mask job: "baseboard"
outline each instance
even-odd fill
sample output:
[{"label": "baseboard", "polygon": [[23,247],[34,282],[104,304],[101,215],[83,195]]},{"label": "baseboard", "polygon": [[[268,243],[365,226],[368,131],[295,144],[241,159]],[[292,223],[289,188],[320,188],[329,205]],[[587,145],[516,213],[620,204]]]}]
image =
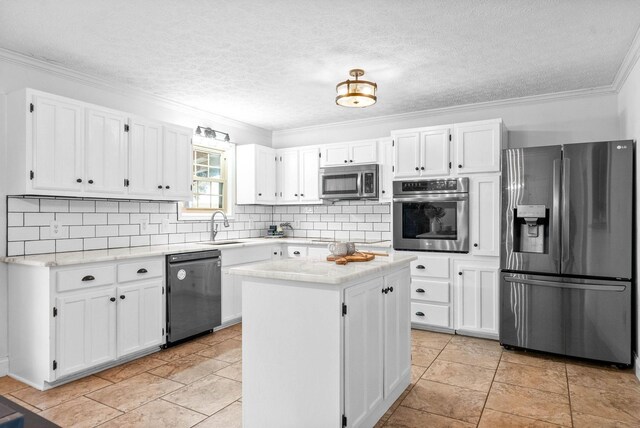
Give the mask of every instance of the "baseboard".
[{"label": "baseboard", "polygon": [[8,357],[4,357],[0,358],[0,377],[5,376],[8,374],[9,370],[9,362]]}]

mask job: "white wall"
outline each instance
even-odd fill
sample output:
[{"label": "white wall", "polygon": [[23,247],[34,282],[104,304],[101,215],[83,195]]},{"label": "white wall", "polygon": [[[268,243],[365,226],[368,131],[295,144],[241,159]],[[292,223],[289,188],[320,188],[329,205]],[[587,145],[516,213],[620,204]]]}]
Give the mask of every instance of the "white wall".
[{"label": "white wall", "polygon": [[[7,218],[6,213],[6,194],[5,189],[7,177],[5,173],[6,171],[6,96],[0,93],[0,257],[6,256],[6,222]],[[8,370],[8,365],[7,316],[7,272],[5,263],[0,263],[0,376],[4,375]]]},{"label": "white wall", "polygon": [[273,147],[277,148],[348,141],[388,136],[391,130],[456,123],[496,118],[502,118],[509,131],[509,147],[522,147],[614,139],[619,137],[617,98],[616,93],[606,93],[567,98],[540,100],[511,101],[502,103],[488,103],[484,105],[469,106],[369,120],[348,122],[328,125],[280,131],[273,131]]},{"label": "white wall", "polygon": [[[637,61],[627,78],[619,93],[618,101],[618,105],[620,121],[620,134],[621,138],[638,140],[640,137],[640,61]],[[636,264],[640,266],[640,239],[638,235],[638,226],[636,226]],[[636,183],[640,182],[640,169],[638,162],[639,157],[638,152],[638,147],[636,144]],[[636,347],[640,342],[640,318],[638,316],[636,330]],[[636,210],[636,225],[640,224],[640,206],[637,201]],[[640,293],[638,293],[636,287],[636,308],[640,313]],[[640,379],[640,359],[636,357],[636,374]]]}]

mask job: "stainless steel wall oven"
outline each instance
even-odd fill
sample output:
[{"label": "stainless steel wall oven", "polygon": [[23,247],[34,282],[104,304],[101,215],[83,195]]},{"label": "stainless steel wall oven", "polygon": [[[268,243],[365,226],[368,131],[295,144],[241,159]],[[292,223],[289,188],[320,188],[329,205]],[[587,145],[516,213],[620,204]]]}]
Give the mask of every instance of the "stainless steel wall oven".
[{"label": "stainless steel wall oven", "polygon": [[468,178],[459,178],[410,181],[394,181],[393,186],[393,245],[395,250],[410,250],[452,252],[458,252],[465,253],[469,251],[469,191]]}]

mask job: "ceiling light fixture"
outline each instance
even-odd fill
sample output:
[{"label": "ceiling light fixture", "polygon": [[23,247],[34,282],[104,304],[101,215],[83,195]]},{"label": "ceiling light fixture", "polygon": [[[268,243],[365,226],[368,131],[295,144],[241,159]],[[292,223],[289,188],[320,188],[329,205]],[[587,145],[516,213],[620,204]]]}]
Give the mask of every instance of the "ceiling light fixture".
[{"label": "ceiling light fixture", "polygon": [[[198,126],[196,129],[195,134],[206,138],[211,138],[220,140],[224,140],[226,142],[230,142],[230,135],[227,133],[215,130],[211,128],[207,127]],[[218,138],[218,134],[223,134],[225,138]]]},{"label": "ceiling light fixture", "polygon": [[377,91],[377,83],[358,79],[365,74],[363,69],[353,69],[348,73],[356,80],[346,80],[336,85],[336,90],[337,94],[336,99],[336,104],[345,107],[367,107],[376,103],[377,99],[376,93]]}]

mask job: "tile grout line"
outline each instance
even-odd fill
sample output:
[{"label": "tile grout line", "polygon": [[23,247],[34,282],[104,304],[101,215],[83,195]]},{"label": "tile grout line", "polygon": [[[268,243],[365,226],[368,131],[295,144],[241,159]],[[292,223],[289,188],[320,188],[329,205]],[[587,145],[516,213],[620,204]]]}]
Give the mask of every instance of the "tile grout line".
[{"label": "tile grout line", "polygon": [[500,357],[492,378],[491,384],[484,401],[482,409],[480,413],[480,417],[477,422],[476,427],[478,427],[483,416],[485,411],[489,396],[493,387],[495,380],[496,375],[502,361],[504,351],[501,347],[501,352]]}]

